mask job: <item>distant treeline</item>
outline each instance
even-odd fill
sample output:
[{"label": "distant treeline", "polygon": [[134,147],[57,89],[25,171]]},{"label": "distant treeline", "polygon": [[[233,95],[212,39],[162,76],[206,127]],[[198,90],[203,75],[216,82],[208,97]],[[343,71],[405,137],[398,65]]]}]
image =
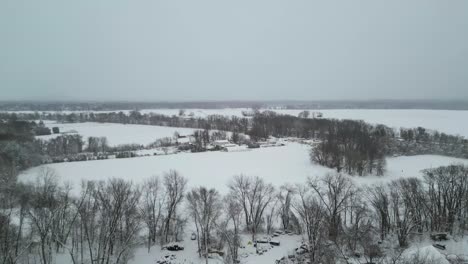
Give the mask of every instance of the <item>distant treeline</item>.
[{"label": "distant treeline", "polygon": [[468,141],[462,137],[442,133],[421,128],[395,130],[383,125],[371,125],[359,120],[344,120],[313,118],[304,118],[288,115],[284,115],[271,111],[258,112],[251,118],[217,115],[211,115],[205,118],[178,116],[171,116],[156,114],[143,114],[137,111],[133,111],[128,114],[122,112],[98,113],[77,113],[65,114],[61,113],[7,114],[0,114],[0,119],[12,119],[35,120],[42,119],[55,120],[59,122],[94,122],[153,125],[176,127],[186,127],[204,130],[213,130],[228,131],[249,135],[252,141],[263,140],[271,136],[276,137],[294,137],[308,139],[316,139],[320,141],[312,150],[311,158],[313,162],[351,174],[360,175],[373,174],[382,175],[385,170],[385,157],[399,155],[437,154],[463,158],[468,158]]},{"label": "distant treeline", "polygon": [[233,101],[204,101],[182,102],[77,102],[61,102],[53,101],[49,102],[19,101],[9,101],[0,102],[0,110],[9,111],[104,111],[127,110],[156,109],[182,109],[186,108],[207,109],[238,108],[252,108],[257,109],[262,108],[266,109],[271,108],[302,109],[427,109],[450,110],[468,110],[468,101],[464,100],[323,100],[315,101],[305,100],[249,101],[231,100]]},{"label": "distant treeline", "polygon": [[12,119],[5,121],[0,120],[0,174],[11,173],[22,170],[41,164],[43,160],[41,153],[42,151],[40,147],[34,139],[34,129],[36,125],[34,122],[23,121]]},{"label": "distant treeline", "polygon": [[[402,252],[414,243],[429,237],[435,241],[461,237],[468,231],[468,168],[462,165],[452,165],[423,171],[424,178],[401,178],[385,184],[359,187],[347,176],[337,173],[308,179],[296,184],[287,183],[277,188],[263,178],[237,174],[229,180],[226,193],[194,183],[197,187],[188,189],[188,179],[176,171],[169,171],[160,176],[154,176],[136,185],[134,181],[114,178],[106,181],[83,181],[78,192],[73,192],[69,185],[60,183],[59,176],[70,177],[70,175],[57,175],[55,171],[46,167],[38,171],[35,182],[0,185],[0,263],[58,263],[57,255],[68,256],[72,263],[129,263],[138,247],[146,246],[149,253],[152,248],[176,243],[186,239],[189,223],[196,223],[196,248],[188,247],[185,251],[208,261],[209,253],[218,252],[224,263],[240,263],[242,234],[251,235],[250,241],[260,249],[262,242],[261,234],[273,235],[298,233],[302,236],[303,241],[296,250],[284,252],[301,263],[343,263],[343,259],[356,264],[363,256],[367,263],[392,263],[396,264],[441,263],[433,261],[425,262],[427,254],[405,256]],[[458,243],[446,243],[447,250],[454,250]],[[276,262],[282,264],[291,263],[286,257]],[[463,255],[452,255],[452,259],[462,259]]]},{"label": "distant treeline", "polygon": [[394,140],[390,146],[389,151],[392,155],[410,155],[433,154],[449,156],[461,158],[468,158],[468,140],[463,137],[459,136],[450,135],[436,131],[429,131],[421,127],[413,129],[400,129],[400,136],[399,140]]}]

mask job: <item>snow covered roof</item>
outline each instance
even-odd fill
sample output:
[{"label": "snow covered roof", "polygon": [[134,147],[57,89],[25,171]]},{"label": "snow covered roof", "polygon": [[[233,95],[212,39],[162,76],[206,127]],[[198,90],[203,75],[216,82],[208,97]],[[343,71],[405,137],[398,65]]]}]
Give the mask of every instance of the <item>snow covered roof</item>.
[{"label": "snow covered roof", "polygon": [[177,141],[180,145],[181,144],[190,143],[190,139],[189,137],[186,137],[182,138],[178,138]]},{"label": "snow covered roof", "polygon": [[247,151],[248,149],[248,147],[244,145],[240,146],[235,144],[228,144],[231,146],[226,146],[225,145],[224,150],[230,152],[243,151]]},{"label": "snow covered roof", "polygon": [[223,146],[230,144],[231,143],[227,140],[217,140],[213,142],[214,145]]}]

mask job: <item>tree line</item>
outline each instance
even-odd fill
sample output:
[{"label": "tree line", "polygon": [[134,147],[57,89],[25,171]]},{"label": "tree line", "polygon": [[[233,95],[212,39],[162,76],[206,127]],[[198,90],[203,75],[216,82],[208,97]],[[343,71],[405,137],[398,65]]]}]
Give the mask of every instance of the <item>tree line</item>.
[{"label": "tree line", "polygon": [[468,140],[463,137],[454,135],[449,135],[445,133],[437,131],[431,131],[421,127],[411,129],[400,129],[400,140],[394,140],[389,148],[392,153],[398,155],[409,155],[432,154],[444,155],[461,158],[468,158]]},{"label": "tree line", "polygon": [[106,181],[83,181],[78,191],[67,184],[59,184],[54,170],[43,168],[33,183],[14,183],[0,188],[0,263],[53,263],[56,253],[67,254],[73,263],[126,263],[131,259],[136,248],[145,245],[149,251],[155,246],[163,246],[168,243],[181,241],[189,223],[195,224],[199,257],[207,259],[211,252],[222,252],[226,263],[236,263],[239,259],[239,248],[246,243],[242,239],[242,234],[250,234],[250,241],[257,242],[259,234],[272,234],[276,229],[299,234],[304,238],[303,252],[296,252],[297,258],[310,263],[346,263],[357,255],[373,263],[406,263],[401,254],[410,244],[413,238],[432,232],[443,232],[454,236],[461,235],[468,229],[468,168],[459,164],[425,170],[423,179],[413,178],[402,178],[386,184],[359,187],[347,176],[336,173],[317,178],[309,178],[305,183],[281,185],[278,189],[260,177],[241,175],[233,176],[228,185],[228,191],[224,196],[216,189],[203,186],[188,188],[188,180],[175,170],[146,179],[141,185],[121,179],[110,179]]},{"label": "tree line", "polygon": [[[252,118],[229,117],[218,115],[211,115],[205,118],[160,115],[151,113],[143,114],[137,111],[133,111],[128,114],[122,112],[100,113],[76,113],[66,114],[60,113],[36,114],[0,114],[0,118],[2,117],[27,119],[32,118],[41,118],[55,120],[59,122],[103,122],[129,124],[137,124],[195,128],[203,130],[196,133],[196,142],[193,151],[202,151],[208,142],[207,137],[208,130],[231,131],[238,142],[246,142],[245,138],[238,139],[239,135],[248,135],[252,141],[263,140],[271,136],[276,137],[289,137],[315,139],[321,141],[311,152],[311,161],[353,175],[362,175],[371,174],[382,175],[386,170],[385,157],[400,155],[437,154],[463,158],[468,157],[468,140],[461,137],[428,130],[421,127],[410,129],[403,128],[398,131],[383,125],[371,125],[359,120],[342,120],[315,118],[306,118],[304,113],[300,113],[300,117],[278,114],[272,111],[256,112]],[[174,143],[166,140],[166,142],[161,141],[156,143],[161,144]]]}]

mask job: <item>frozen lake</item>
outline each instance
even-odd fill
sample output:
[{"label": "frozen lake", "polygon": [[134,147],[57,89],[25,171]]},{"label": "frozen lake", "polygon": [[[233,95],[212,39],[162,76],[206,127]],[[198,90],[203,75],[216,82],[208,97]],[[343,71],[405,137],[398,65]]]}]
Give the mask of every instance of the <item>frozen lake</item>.
[{"label": "frozen lake", "polygon": [[[162,156],[154,156],[124,159],[116,159],[63,163],[44,165],[54,169],[60,177],[61,181],[72,183],[74,187],[79,187],[81,180],[104,180],[115,177],[130,180],[136,183],[142,183],[144,179],[154,175],[160,175],[172,169],[178,171],[189,180],[189,186],[201,186],[214,187],[224,194],[227,190],[226,186],[234,175],[243,174],[261,177],[277,186],[287,183],[304,183],[308,177],[318,177],[334,171],[325,167],[309,163],[309,146],[289,142],[288,146],[257,149],[245,152],[218,152],[184,153]],[[386,182],[401,177],[421,176],[420,170],[428,168],[457,163],[468,164],[468,160],[432,155],[422,155],[418,156],[390,158],[386,161],[388,170],[383,177],[370,176],[362,177],[356,176],[352,178],[359,184]],[[24,181],[34,180],[40,167],[36,167],[24,172],[19,178]]]}]

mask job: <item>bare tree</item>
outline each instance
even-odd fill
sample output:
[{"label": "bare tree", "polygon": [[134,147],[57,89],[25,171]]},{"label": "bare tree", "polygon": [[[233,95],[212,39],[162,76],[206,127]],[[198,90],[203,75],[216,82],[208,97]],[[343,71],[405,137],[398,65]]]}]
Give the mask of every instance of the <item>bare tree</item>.
[{"label": "bare tree", "polygon": [[265,183],[260,177],[250,177],[241,175],[234,177],[233,182],[230,183],[231,195],[237,199],[239,203],[243,206],[245,215],[247,228],[251,232],[253,241],[255,241],[257,232],[260,226],[265,209],[272,201],[274,199],[275,191],[272,185]]},{"label": "bare tree", "polygon": [[315,194],[315,192],[307,185],[298,185],[297,188],[298,199],[293,201],[292,206],[296,212],[303,228],[305,230],[307,241],[307,246],[310,263],[321,263],[324,246],[324,242],[327,237],[327,230],[328,226],[327,221],[327,214],[326,209]]},{"label": "bare tree", "polygon": [[270,234],[271,233],[273,229],[273,225],[277,216],[278,204],[278,196],[274,196],[273,200],[269,205],[267,208],[266,219],[266,230],[267,234]]},{"label": "bare tree", "polygon": [[445,231],[453,233],[455,229],[455,223],[462,215],[468,207],[468,203],[466,199],[468,196],[468,167],[461,165],[453,165],[449,166],[425,170],[424,173],[425,181],[428,186],[427,194],[429,203],[428,209],[431,219],[431,229],[439,231]]},{"label": "bare tree", "polygon": [[[362,201],[362,197],[357,193],[352,196],[348,202],[347,209],[345,215],[345,226],[344,230],[345,234],[345,238],[347,242],[347,246],[351,251],[356,252],[358,245],[364,245],[368,248],[375,245],[369,243],[373,241],[371,234],[373,229],[371,221],[370,212],[367,205]],[[373,249],[368,252],[372,257],[374,254]]]},{"label": "bare tree", "polygon": [[379,186],[374,186],[367,189],[368,199],[376,214],[379,220],[380,234],[380,240],[384,240],[386,236],[390,231],[391,226],[390,225],[390,214],[389,210],[390,202],[390,198],[386,186],[381,185]]},{"label": "bare tree", "polygon": [[58,194],[60,191],[57,181],[57,174],[51,169],[45,166],[39,173],[31,195],[32,196],[31,203],[28,214],[29,214],[32,224],[39,238],[40,244],[40,255],[42,264],[52,263],[53,253],[52,244],[54,241],[53,234],[53,230],[55,222],[60,210],[60,204],[58,200]]},{"label": "bare tree", "polygon": [[238,263],[238,250],[240,246],[240,238],[239,234],[240,230],[240,225],[243,213],[243,208],[236,198],[231,195],[229,195],[224,198],[224,205],[226,218],[218,225],[218,231],[222,239],[227,243],[228,249],[228,263]]},{"label": "bare tree", "polygon": [[176,226],[174,226],[177,221],[177,210],[179,205],[183,199],[187,182],[187,179],[180,175],[177,171],[172,170],[164,174],[164,184],[166,192],[167,197],[166,202],[165,215],[166,217],[164,225],[164,243],[170,242],[169,237],[172,231],[174,236],[174,240],[177,240],[175,235],[176,231]]},{"label": "bare tree", "polygon": [[197,227],[198,237],[199,242],[198,247],[199,255],[203,250],[206,263],[208,263],[209,246],[211,241],[210,238],[210,233],[216,225],[216,222],[221,214],[222,205],[219,193],[214,189],[208,189],[204,187],[199,187],[191,190],[187,195],[187,199],[189,203],[189,209]]},{"label": "bare tree", "polygon": [[25,259],[27,251],[31,243],[24,237],[25,222],[28,211],[32,191],[31,190],[30,186],[23,184],[15,184],[16,178],[16,170],[13,168],[9,168],[8,165],[0,161],[0,174],[6,173],[0,176],[0,259],[0,263],[16,263],[19,261],[26,261]]},{"label": "bare tree", "polygon": [[415,227],[415,218],[408,203],[405,203],[403,191],[405,190],[401,186],[401,181],[397,180],[390,184],[391,206],[393,214],[393,218],[394,226],[400,247],[405,248],[408,244],[408,237],[410,233]]},{"label": "bare tree", "polygon": [[162,213],[166,197],[162,184],[160,182],[159,177],[155,176],[146,180],[142,188],[142,199],[140,203],[140,211],[144,222],[148,230],[147,241],[148,253],[151,247],[156,241],[158,233],[158,229],[160,225],[160,222],[163,217]]},{"label": "bare tree", "polygon": [[[138,203],[140,199],[140,190],[131,183],[120,179],[112,179],[107,182],[88,182],[83,185],[87,187],[81,194],[82,205],[78,208],[79,214],[80,228],[81,230],[77,244],[81,247],[80,255],[82,263],[87,256],[92,264],[125,263],[131,258],[133,250],[137,244],[137,236],[140,229],[141,218],[138,208]],[[88,248],[88,253],[83,252],[86,245]]]},{"label": "bare tree", "polygon": [[295,186],[287,185],[288,184],[281,186],[278,195],[278,200],[280,204],[279,211],[280,216],[283,229],[286,230],[290,228],[290,222],[291,206],[291,202],[296,190],[294,187]]},{"label": "bare tree", "polygon": [[346,209],[348,204],[348,200],[356,193],[356,189],[352,182],[345,175],[339,174],[328,174],[319,181],[313,181],[309,179],[309,186],[314,189],[325,208],[329,219],[329,237],[332,241],[336,242],[341,230],[341,215]]},{"label": "bare tree", "polygon": [[243,208],[246,226],[249,227],[253,224],[252,223],[248,209],[248,198],[247,198],[249,190],[250,190],[251,186],[250,178],[246,176],[242,175],[238,175],[240,176],[234,176],[233,180],[229,185],[230,192],[230,196],[231,198],[236,200],[239,205]]}]

